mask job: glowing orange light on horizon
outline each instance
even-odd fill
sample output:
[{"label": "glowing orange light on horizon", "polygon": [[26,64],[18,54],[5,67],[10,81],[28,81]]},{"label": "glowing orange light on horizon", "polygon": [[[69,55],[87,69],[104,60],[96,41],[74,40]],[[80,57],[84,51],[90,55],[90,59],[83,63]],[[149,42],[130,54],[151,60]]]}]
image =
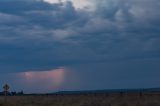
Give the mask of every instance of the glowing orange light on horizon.
[{"label": "glowing orange light on horizon", "polygon": [[60,87],[60,85],[64,82],[65,76],[65,70],[62,66],[62,68],[55,69],[48,71],[39,71],[29,72],[25,72],[20,74],[22,78],[23,77],[25,81],[25,82],[29,84],[34,84],[35,82],[35,84],[43,82],[47,82],[43,85],[47,85],[50,89],[54,89]]}]

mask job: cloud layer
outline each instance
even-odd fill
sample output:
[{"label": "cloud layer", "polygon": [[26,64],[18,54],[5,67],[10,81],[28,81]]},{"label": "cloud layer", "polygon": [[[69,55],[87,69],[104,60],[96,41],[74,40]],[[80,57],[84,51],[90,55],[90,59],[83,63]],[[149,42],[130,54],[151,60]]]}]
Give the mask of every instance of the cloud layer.
[{"label": "cloud layer", "polygon": [[[92,67],[96,69],[96,64],[101,64],[106,73],[105,74],[109,73],[114,70],[106,71],[109,70],[106,66],[111,63],[117,66],[123,64],[121,68],[113,69],[117,71],[125,70],[125,73],[129,73],[135,71],[130,69],[126,70],[125,65],[129,66],[136,63],[132,62],[135,60],[143,66],[141,67],[135,65],[135,70],[145,72],[149,68],[151,73],[157,73],[157,69],[159,69],[158,64],[160,57],[160,15],[159,11],[160,7],[160,0],[88,0],[85,1],[92,5],[92,11],[88,11],[88,7],[79,9],[75,6],[81,1],[65,1],[53,3],[47,2],[43,0],[0,0],[0,63],[1,73],[20,72],[25,72],[31,70],[36,71],[56,69],[56,68],[61,66],[73,68],[82,77],[84,77],[78,66],[83,67],[81,70],[93,70],[85,67]],[[85,3],[82,1],[82,3],[78,5],[81,6]],[[94,70],[93,73],[99,72],[98,70]],[[117,73],[112,73],[113,77]],[[96,80],[98,84],[101,80]],[[147,62],[151,61],[150,65]],[[157,64],[155,66],[151,64]],[[148,68],[145,65],[149,66]]]},{"label": "cloud layer", "polygon": [[29,0],[2,0],[0,3],[0,28],[1,32],[0,36],[1,62],[1,68],[6,71],[12,70],[19,71],[27,70],[32,69],[41,69],[52,68],[58,66],[71,64],[78,63],[99,61],[104,60],[130,58],[139,57],[146,58],[159,57],[160,47],[158,46],[160,38],[159,33],[160,29],[159,28],[160,23],[159,19],[160,15],[158,11],[159,7],[159,1],[157,0],[149,1],[151,0],[145,0],[141,1],[137,0],[132,1],[120,0],[113,0],[89,1],[95,4],[95,11],[76,10],[73,5],[71,1],[62,2],[51,4],[43,1]]}]

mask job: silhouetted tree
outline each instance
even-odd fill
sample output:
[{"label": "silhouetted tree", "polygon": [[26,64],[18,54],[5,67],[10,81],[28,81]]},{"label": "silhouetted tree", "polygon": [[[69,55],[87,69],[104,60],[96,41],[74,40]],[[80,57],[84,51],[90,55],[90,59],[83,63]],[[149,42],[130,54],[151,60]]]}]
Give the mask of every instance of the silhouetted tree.
[{"label": "silhouetted tree", "polygon": [[8,84],[5,84],[3,87],[4,91],[4,95],[7,96],[9,94],[9,90],[10,88]]}]

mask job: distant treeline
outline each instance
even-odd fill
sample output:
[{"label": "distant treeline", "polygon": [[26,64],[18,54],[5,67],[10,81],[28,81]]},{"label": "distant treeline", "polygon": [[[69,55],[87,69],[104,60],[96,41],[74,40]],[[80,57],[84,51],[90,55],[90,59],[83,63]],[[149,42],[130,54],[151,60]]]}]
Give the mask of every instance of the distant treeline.
[{"label": "distant treeline", "polygon": [[78,91],[61,91],[54,93],[51,94],[90,94],[99,93],[97,94],[103,93],[101,94],[106,93],[136,93],[140,92],[138,93],[145,92],[160,92],[160,88],[148,88],[144,89],[115,89],[101,90],[92,90]]},{"label": "distant treeline", "polygon": [[[36,93],[26,94],[22,91],[18,92],[13,91],[15,92],[7,92],[7,96],[25,96],[29,95],[28,96],[32,95],[36,96],[43,95],[56,95],[54,96],[59,95],[88,95],[92,94],[90,95],[103,94],[112,94],[114,93],[122,95],[126,93],[139,93],[141,95],[144,93],[155,93],[153,92],[157,93],[159,92],[160,94],[160,88],[149,88],[147,89],[116,89],[100,90],[93,90],[77,91],[62,91],[51,93]],[[5,92],[0,92],[0,96],[4,96],[5,94]]]},{"label": "distant treeline", "polygon": [[[22,91],[18,92],[14,91],[15,92],[8,92],[6,93],[7,95],[5,96],[13,96],[20,95],[24,95],[24,92]],[[0,96],[4,96],[5,95],[5,92],[0,92]]]}]

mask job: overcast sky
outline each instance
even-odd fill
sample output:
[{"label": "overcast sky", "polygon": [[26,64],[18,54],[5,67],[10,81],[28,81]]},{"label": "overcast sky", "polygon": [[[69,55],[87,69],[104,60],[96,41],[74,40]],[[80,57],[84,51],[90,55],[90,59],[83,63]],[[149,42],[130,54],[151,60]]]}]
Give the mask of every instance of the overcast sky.
[{"label": "overcast sky", "polygon": [[7,83],[10,85],[12,90],[23,90],[28,93],[33,92],[52,92],[60,90],[72,90],[107,89],[132,88],[143,88],[160,87],[160,7],[160,0],[0,0],[0,85]]}]

